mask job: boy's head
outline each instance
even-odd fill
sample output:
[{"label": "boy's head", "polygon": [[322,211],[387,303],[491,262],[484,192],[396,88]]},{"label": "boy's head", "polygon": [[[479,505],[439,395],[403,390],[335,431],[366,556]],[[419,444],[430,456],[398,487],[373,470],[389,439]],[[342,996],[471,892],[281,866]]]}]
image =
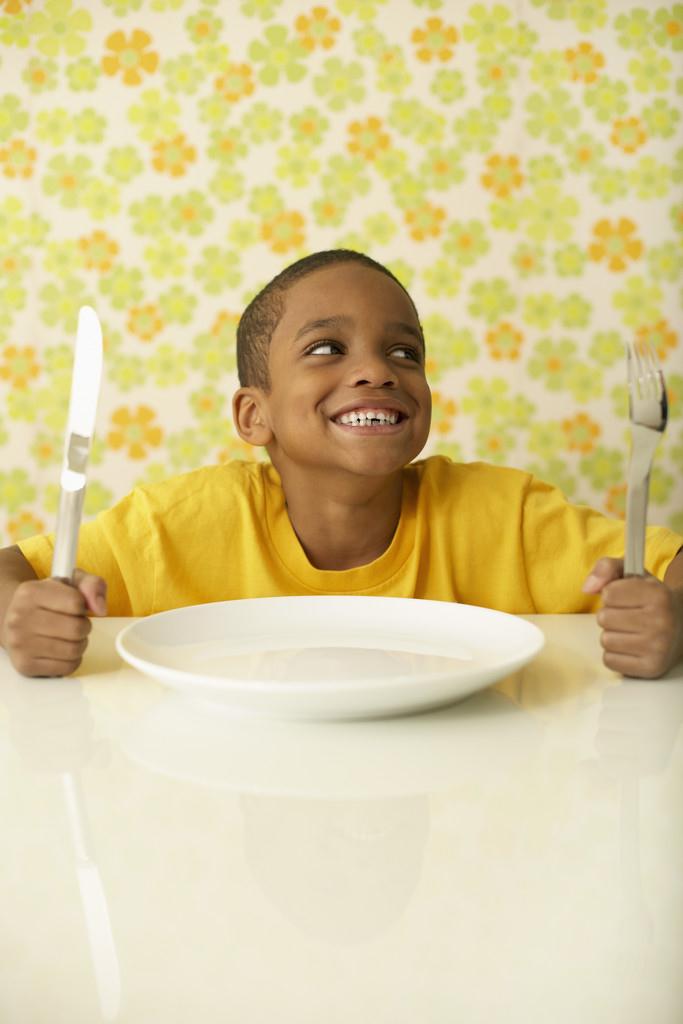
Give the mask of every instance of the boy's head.
[{"label": "boy's head", "polygon": [[348,250],[335,250],[311,255],[286,268],[250,302],[238,326],[239,389],[233,399],[233,413],[238,433],[251,444],[266,446],[274,466],[282,473],[294,468],[341,469],[374,477],[396,472],[419,454],[427,440],[431,413],[431,397],[425,374],[424,338],[415,306],[407,291],[387,269],[365,255]]}]

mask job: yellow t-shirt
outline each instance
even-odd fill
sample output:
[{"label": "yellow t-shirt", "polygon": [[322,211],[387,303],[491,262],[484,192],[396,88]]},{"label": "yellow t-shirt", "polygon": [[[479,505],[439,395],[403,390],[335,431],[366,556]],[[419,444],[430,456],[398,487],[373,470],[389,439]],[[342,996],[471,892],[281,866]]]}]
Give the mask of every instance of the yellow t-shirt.
[{"label": "yellow t-shirt", "polygon": [[[270,463],[236,461],[187,473],[158,484],[139,487],[113,507],[81,526],[77,566],[107,579],[109,615],[145,615],[181,606],[230,599],[316,594],[353,594],[458,601],[520,614],[592,611],[600,601],[580,591],[584,579],[599,556],[623,556],[623,522],[608,519],[588,507],[570,505],[559,490],[522,471],[479,463],[459,464],[437,455],[406,466],[399,525],[386,552],[367,565],[340,571],[313,568],[290,523],[278,474]],[[648,530],[647,570],[661,578],[683,540],[666,529],[653,527]],[[21,540],[19,547],[40,578],[50,574],[53,542],[50,535]]]}]

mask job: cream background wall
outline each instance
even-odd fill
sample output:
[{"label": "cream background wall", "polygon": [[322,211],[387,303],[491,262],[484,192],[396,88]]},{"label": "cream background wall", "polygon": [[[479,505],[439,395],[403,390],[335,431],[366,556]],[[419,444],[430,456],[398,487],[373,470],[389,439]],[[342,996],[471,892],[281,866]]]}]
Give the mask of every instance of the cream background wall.
[{"label": "cream background wall", "polygon": [[435,409],[431,439],[425,452],[520,465],[561,486],[570,498],[618,515],[623,511],[628,438],[624,343],[639,336],[651,339],[664,364],[670,391],[671,421],[653,472],[650,519],[683,530],[683,275],[683,5],[596,0],[531,0],[492,4],[431,0],[235,0],[0,0],[0,544],[53,528],[77,311],[84,302],[97,308],[106,334],[105,375],[86,503],[89,517],[136,485],[217,460],[261,456],[235,438],[229,402],[235,386],[235,326],[245,303],[279,269],[310,251],[341,246],[363,249],[395,271],[415,298],[426,333]]}]

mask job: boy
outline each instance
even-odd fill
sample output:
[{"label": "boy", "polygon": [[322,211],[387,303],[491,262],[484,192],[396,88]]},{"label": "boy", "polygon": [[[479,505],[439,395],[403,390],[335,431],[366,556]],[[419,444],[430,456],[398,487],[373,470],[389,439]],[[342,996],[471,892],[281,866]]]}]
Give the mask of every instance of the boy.
[{"label": "boy", "polygon": [[607,665],[617,672],[657,678],[683,656],[683,539],[659,527],[648,530],[646,561],[651,577],[622,579],[623,524],[584,507],[571,507],[557,490],[520,471],[478,463],[459,465],[439,456],[413,463],[427,441],[432,401],[425,374],[424,341],[417,311],[408,293],[387,269],[360,253],[338,249],[306,257],[280,273],[247,307],[237,328],[239,387],[233,398],[233,417],[241,439],[267,450],[271,463],[236,462],[201,469],[136,491],[82,528],[73,586],[50,578],[52,538],[37,536],[0,552],[0,638],[17,670],[28,675],[66,675],[79,665],[90,629],[89,614],[145,615],[173,607],[226,599],[304,594],[360,594],[455,600],[515,613],[592,611],[603,598],[598,616]]}]

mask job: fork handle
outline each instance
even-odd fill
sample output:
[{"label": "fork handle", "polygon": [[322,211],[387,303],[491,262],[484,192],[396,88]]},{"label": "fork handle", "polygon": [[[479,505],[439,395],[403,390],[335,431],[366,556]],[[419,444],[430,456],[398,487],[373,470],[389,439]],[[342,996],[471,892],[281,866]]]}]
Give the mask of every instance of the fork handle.
[{"label": "fork handle", "polygon": [[654,452],[660,437],[659,433],[638,424],[632,424],[632,448],[629,468],[626,507],[626,545],[624,565],[624,575],[644,576],[644,552],[650,473]]}]

